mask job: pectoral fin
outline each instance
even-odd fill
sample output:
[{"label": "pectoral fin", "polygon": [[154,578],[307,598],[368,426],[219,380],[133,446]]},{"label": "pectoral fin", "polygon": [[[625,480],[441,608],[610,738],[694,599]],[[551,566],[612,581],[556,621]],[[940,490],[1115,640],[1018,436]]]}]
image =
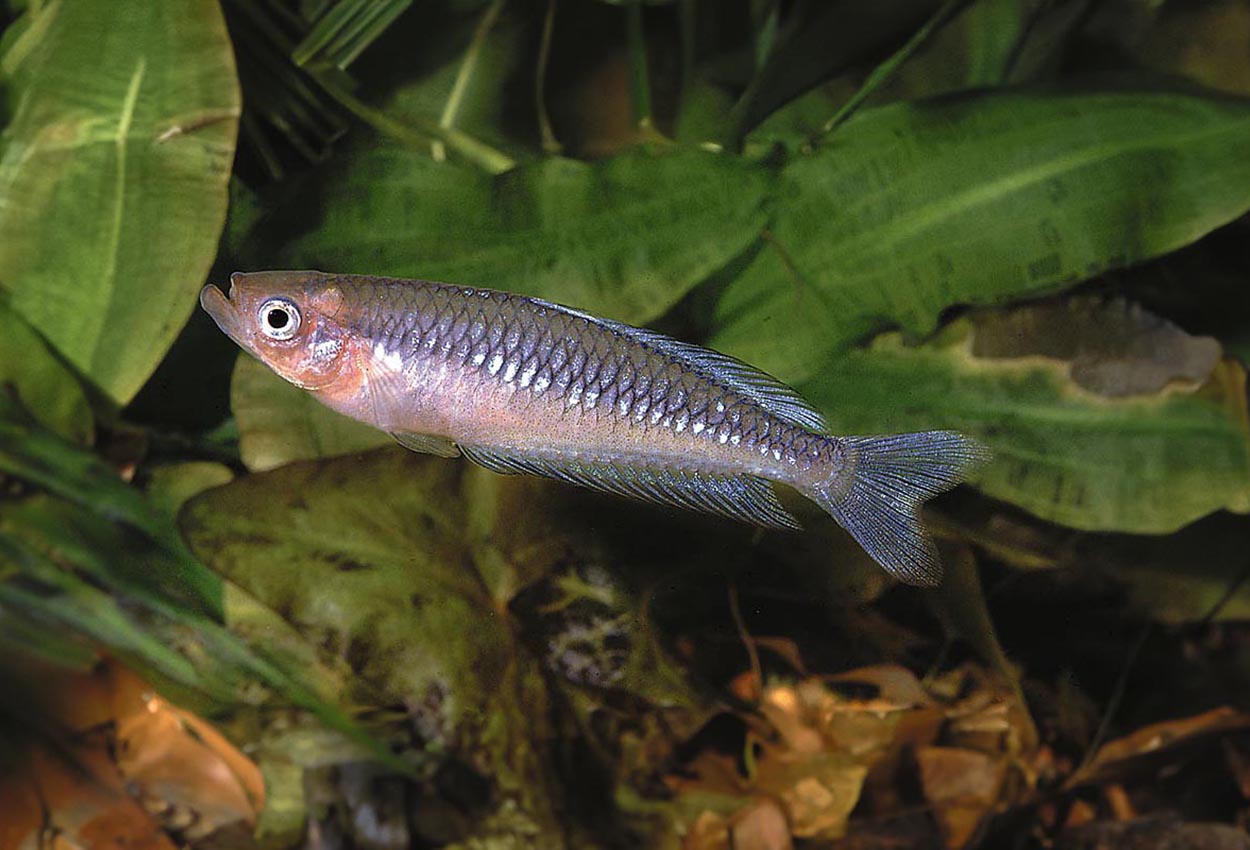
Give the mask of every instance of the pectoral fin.
[{"label": "pectoral fin", "polygon": [[446,438],[403,431],[398,431],[390,433],[398,443],[404,447],[415,452],[424,453],[450,458],[460,456],[460,451],[454,442]]}]

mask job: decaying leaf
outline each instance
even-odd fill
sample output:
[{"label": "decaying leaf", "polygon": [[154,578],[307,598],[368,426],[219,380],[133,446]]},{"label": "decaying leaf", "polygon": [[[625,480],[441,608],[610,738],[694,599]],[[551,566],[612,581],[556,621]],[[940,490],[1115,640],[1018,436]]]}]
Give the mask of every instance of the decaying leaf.
[{"label": "decaying leaf", "polygon": [[[1173,531],[1215,510],[1250,511],[1250,424],[1243,367],[1230,359],[1212,360],[1211,341],[1191,337],[1133,310],[1119,324],[1117,345],[1095,340],[1104,321],[1096,311],[1079,322],[1043,312],[1049,322],[1064,321],[1087,332],[1056,344],[1022,333],[1042,320],[1032,306],[954,321],[926,345],[908,346],[898,333],[878,337],[868,349],[847,354],[801,389],[828,414],[837,432],[904,431],[945,425],[980,436],[994,452],[994,460],[974,475],[975,485],[989,495],[1021,507],[1044,519],[1081,529],[1155,534]],[[1074,360],[1040,354],[1044,351],[1081,358],[1083,380],[1116,392],[1108,396],[1077,384]],[[1149,340],[1171,339],[1172,357]],[[996,355],[1006,351],[1028,352],[1030,356],[1007,358]],[[1140,390],[1163,383],[1162,389],[1146,394]]]},{"label": "decaying leaf", "polygon": [[1105,850],[1109,848],[1123,848],[1127,850],[1250,850],[1250,838],[1244,830],[1226,824],[1204,823],[1184,823],[1173,817],[1164,816],[1144,818],[1130,821],[1102,821],[1085,824],[1065,832],[1056,846],[1058,850]]},{"label": "decaying leaf", "polygon": [[958,850],[969,843],[988,814],[1000,804],[1008,764],[1006,758],[964,748],[942,747],[922,747],[916,753],[921,784],[943,834],[946,845],[951,850]]},{"label": "decaying leaf", "polygon": [[1075,788],[1087,784],[1098,784],[1108,782],[1165,753],[1221,734],[1250,729],[1250,713],[1235,708],[1224,706],[1196,715],[1158,723],[1143,727],[1126,736],[1103,745],[1093,757],[1067,780],[1066,787]]},{"label": "decaying leaf", "polygon": [[[964,847],[993,811],[1028,792],[1032,785],[1034,750],[1022,750],[1022,743],[1035,741],[1032,724],[1015,694],[991,684],[992,678],[972,668],[960,669],[925,685],[900,665],[879,665],[824,678],[807,678],[794,683],[773,683],[764,689],[758,707],[760,721],[747,717],[745,772],[722,753],[704,751],[688,767],[694,778],[668,778],[691,819],[686,830],[686,847],[721,847],[740,819],[771,800],[780,803],[792,838],[836,839],[846,832],[853,812],[864,808],[878,817],[916,805],[898,792],[902,775],[912,773],[950,848]],[[698,807],[701,801],[716,800],[716,808]]]},{"label": "decaying leaf", "polygon": [[259,769],[206,721],[165,701],[132,672],[107,662],[82,675],[44,669],[37,693],[25,695],[38,730],[28,729],[20,747],[5,753],[10,762],[0,776],[0,849],[41,846],[55,836],[83,848],[170,848],[187,841],[201,841],[210,836],[247,838],[264,805],[265,791]]},{"label": "decaying leaf", "polygon": [[1068,364],[1068,374],[1075,385],[1099,396],[1111,398],[1159,393],[1175,382],[1191,391],[1209,378],[1221,359],[1223,349],[1215,338],[1190,335],[1172,323],[1151,314],[1128,301],[1104,301],[1086,296],[1043,303],[996,313],[984,313],[974,321],[971,356],[992,360],[1011,360],[1036,357]]}]

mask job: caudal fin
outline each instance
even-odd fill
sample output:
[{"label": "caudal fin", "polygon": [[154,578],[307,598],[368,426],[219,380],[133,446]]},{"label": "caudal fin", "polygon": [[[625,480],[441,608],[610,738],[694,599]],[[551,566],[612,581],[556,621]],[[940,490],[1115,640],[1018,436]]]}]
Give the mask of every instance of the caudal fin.
[{"label": "caudal fin", "polygon": [[936,551],[921,522],[918,510],[926,500],[958,484],[974,466],[988,458],[988,450],[963,435],[948,431],[930,431],[878,437],[833,438],[846,447],[846,466],[810,495],[841,524],[880,565],[900,580],[913,584],[933,586],[940,581],[942,569]]}]

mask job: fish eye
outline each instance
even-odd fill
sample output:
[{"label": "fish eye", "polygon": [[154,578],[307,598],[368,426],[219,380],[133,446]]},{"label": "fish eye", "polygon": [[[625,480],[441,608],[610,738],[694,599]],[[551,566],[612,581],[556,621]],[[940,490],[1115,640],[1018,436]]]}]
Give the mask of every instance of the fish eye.
[{"label": "fish eye", "polygon": [[299,328],[301,320],[299,311],[294,304],[285,299],[275,298],[262,303],[258,311],[258,317],[261,329],[264,334],[274,340],[287,340],[293,337]]}]

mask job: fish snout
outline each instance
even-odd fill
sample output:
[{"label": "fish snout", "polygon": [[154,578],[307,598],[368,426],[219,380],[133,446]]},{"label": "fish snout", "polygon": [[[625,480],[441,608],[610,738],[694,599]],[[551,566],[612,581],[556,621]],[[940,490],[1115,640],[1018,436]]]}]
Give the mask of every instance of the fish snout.
[{"label": "fish snout", "polygon": [[240,331],[237,305],[231,300],[234,294],[233,281],[228,295],[215,285],[209,284],[202,288],[199,299],[201,307],[211,316],[221,330],[237,342],[240,342]]}]

